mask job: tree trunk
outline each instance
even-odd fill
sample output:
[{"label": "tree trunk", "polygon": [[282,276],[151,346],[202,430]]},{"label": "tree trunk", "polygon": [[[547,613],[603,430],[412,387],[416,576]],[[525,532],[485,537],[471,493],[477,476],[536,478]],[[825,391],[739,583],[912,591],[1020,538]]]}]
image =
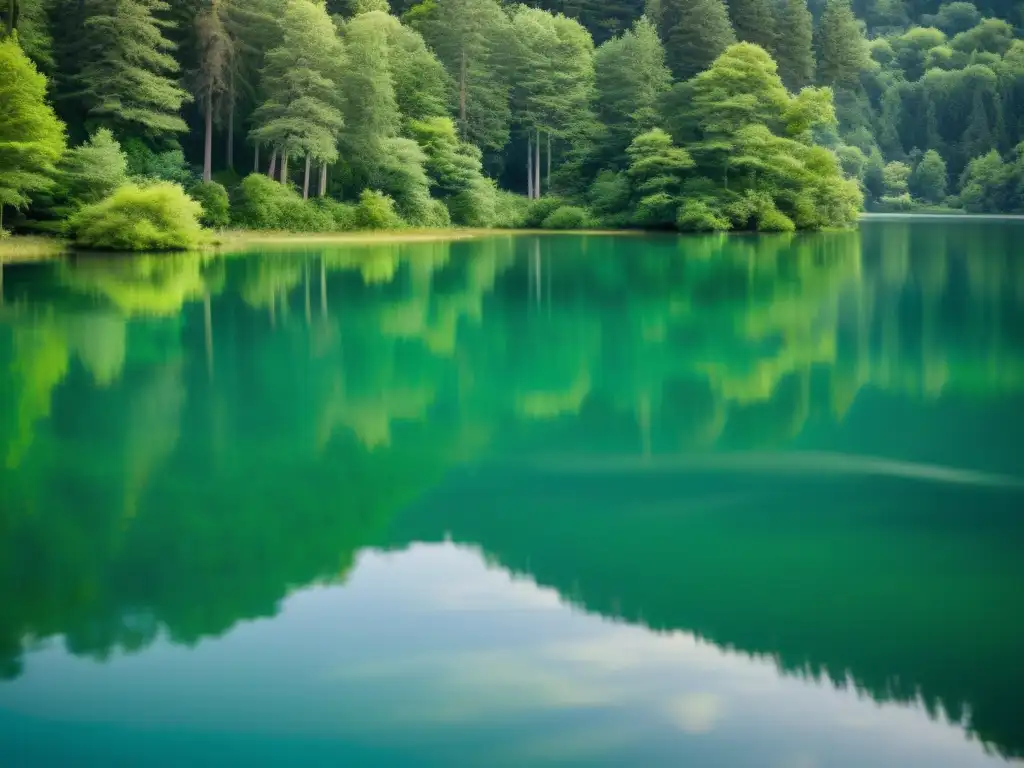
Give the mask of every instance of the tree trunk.
[{"label": "tree trunk", "polygon": [[303,188],[303,199],[308,200],[311,159],[309,152],[306,152]]},{"label": "tree trunk", "polygon": [[259,145],[258,143],[254,145],[254,158],[253,173],[259,173],[259,167],[260,163],[259,158]]},{"label": "tree trunk", "polygon": [[227,133],[226,148],[226,164],[228,169],[234,171],[234,151],[234,117],[235,105],[234,82],[234,72],[232,71],[230,77],[230,81],[228,93],[229,105]]},{"label": "tree trunk", "polygon": [[534,199],[533,177],[532,166],[532,157],[533,153],[532,148],[532,134],[528,133],[527,161],[526,165],[528,188],[528,199]]},{"label": "tree trunk", "polygon": [[319,196],[323,197],[326,195],[327,185],[327,162],[325,161],[322,163],[319,186]]},{"label": "tree trunk", "polygon": [[535,175],[535,180],[534,187],[537,199],[541,197],[542,193],[541,188],[541,171],[540,173],[541,161],[540,132],[537,128],[535,147],[535,163],[534,167]]},{"label": "tree trunk", "polygon": [[276,168],[277,150],[274,148],[272,148],[272,152],[268,169],[268,178],[275,179]]},{"label": "tree trunk", "polygon": [[462,50],[461,55],[459,93],[459,107],[460,121],[463,133],[463,138],[466,138],[467,104],[466,106],[467,97],[467,63],[465,50]]},{"label": "tree trunk", "polygon": [[280,178],[280,183],[284,185],[288,185],[288,154],[286,150],[282,148],[281,153]]},{"label": "tree trunk", "polygon": [[550,181],[551,173],[551,133],[549,129],[547,133],[547,155],[546,176],[545,183],[550,193],[551,179]]},{"label": "tree trunk", "polygon": [[6,29],[7,29],[7,36],[11,36],[12,33],[15,27],[15,17],[17,5],[17,0],[8,0],[8,9]]},{"label": "tree trunk", "polygon": [[205,122],[204,155],[203,178],[203,182],[210,182],[212,177],[212,94],[208,93],[206,97]]}]

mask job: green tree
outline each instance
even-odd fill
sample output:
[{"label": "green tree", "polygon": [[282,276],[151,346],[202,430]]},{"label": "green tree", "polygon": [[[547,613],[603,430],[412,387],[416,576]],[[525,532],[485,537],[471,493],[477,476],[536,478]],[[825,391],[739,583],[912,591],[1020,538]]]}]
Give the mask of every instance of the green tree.
[{"label": "green tree", "polygon": [[45,100],[46,79],[22,50],[16,32],[0,41],[0,122],[0,229],[1,231],[3,206],[21,206],[28,202],[30,192],[41,190],[51,185],[56,163],[65,148],[64,127]]},{"label": "green tree", "polygon": [[971,160],[962,175],[960,199],[965,209],[971,212],[984,213],[1004,212],[1009,210],[1009,185],[1012,169],[1005,164],[997,151],[993,149],[987,153]]},{"label": "green tree", "polygon": [[946,198],[947,176],[947,170],[945,162],[937,151],[930,149],[924,155],[914,170],[910,178],[910,190],[915,197],[931,203],[940,203]]},{"label": "green tree", "polygon": [[955,35],[974,27],[980,19],[980,15],[975,5],[969,2],[958,1],[945,4],[940,6],[937,13],[933,15],[924,15],[921,20],[924,25],[937,27],[949,35]]},{"label": "green tree", "polygon": [[410,134],[422,148],[425,156],[424,167],[429,178],[432,192],[448,206],[454,224],[471,226],[487,226],[493,217],[494,205],[494,193],[492,185],[482,174],[480,152],[474,145],[460,140],[453,121],[446,117],[435,117],[422,121],[413,121],[409,127]]},{"label": "green tree", "polygon": [[101,128],[84,144],[68,150],[60,160],[56,174],[58,192],[55,196],[61,206],[54,211],[66,215],[81,205],[99,202],[127,181],[127,159],[109,129]]},{"label": "green tree", "polygon": [[636,137],[627,150],[630,162],[627,172],[635,191],[636,201],[635,223],[647,227],[669,227],[674,226],[680,201],[679,196],[686,171],[694,166],[694,162],[685,149],[674,146],[670,135],[658,127]]},{"label": "green tree", "polygon": [[596,80],[594,107],[596,116],[604,131],[597,153],[603,167],[622,168],[626,160],[625,149],[637,135],[654,127],[659,122],[658,103],[671,84],[671,75],[665,64],[664,50],[653,25],[646,17],[642,17],[632,27],[620,36],[607,41],[596,50],[594,59]]},{"label": "green tree", "polygon": [[776,34],[776,23],[771,2],[767,0],[733,0],[728,5],[728,9],[734,31],[737,39],[759,45],[767,51],[774,52],[777,41]]},{"label": "green tree", "polygon": [[674,77],[681,79],[690,78],[708,67],[736,38],[725,4],[720,0],[653,0],[648,7],[665,47],[667,63]]},{"label": "green tree", "polygon": [[813,83],[815,66],[813,43],[813,19],[805,0],[785,0],[779,7],[775,53],[777,59],[779,75],[788,89],[794,92]]},{"label": "green tree", "polygon": [[883,181],[886,193],[890,196],[895,197],[908,193],[909,188],[909,181],[911,173],[911,167],[905,163],[897,161],[893,161],[886,164],[883,171]]},{"label": "green tree", "polygon": [[204,118],[203,182],[210,182],[212,177],[212,137],[215,111],[224,114],[227,100],[231,99],[231,80],[235,65],[233,60],[235,46],[230,37],[225,19],[226,0],[208,0],[208,4],[196,18],[195,27],[199,60],[197,69],[193,76],[195,94]]},{"label": "green tree", "polygon": [[345,64],[345,52],[324,7],[309,0],[290,0],[284,20],[284,36],[280,46],[267,54],[263,72],[263,88],[267,98],[252,116],[255,124],[252,134],[255,141],[276,147],[281,157],[280,180],[286,184],[289,157],[297,154],[305,157],[303,197],[308,197],[311,164],[314,159],[322,165],[320,195],[325,194],[326,166],[338,157],[337,141],[343,122],[340,101],[339,83]]},{"label": "green tree", "polygon": [[511,39],[509,19],[495,0],[426,0],[410,9],[406,16],[407,22],[420,33],[442,62],[452,78],[458,125],[462,136],[484,150],[501,150],[508,141],[510,112],[509,103],[509,46]]},{"label": "green tree", "polygon": [[81,34],[85,37],[78,80],[90,116],[100,125],[112,128],[115,134],[122,137],[141,131],[149,138],[156,138],[165,133],[183,132],[188,129],[180,114],[180,108],[189,96],[176,82],[179,66],[173,55],[174,45],[164,34],[171,24],[158,16],[170,7],[164,0],[86,0],[89,14]]},{"label": "green tree", "polygon": [[50,73],[55,65],[52,49],[53,43],[49,29],[50,0],[0,0],[0,16],[4,21],[0,31],[0,38],[11,35],[17,30],[19,43],[26,54],[36,64],[40,71]]},{"label": "green tree", "polygon": [[869,65],[868,48],[859,24],[851,9],[849,0],[828,0],[822,15],[818,31],[818,60],[817,75],[820,83],[839,88],[853,88],[857,86],[860,75]]}]

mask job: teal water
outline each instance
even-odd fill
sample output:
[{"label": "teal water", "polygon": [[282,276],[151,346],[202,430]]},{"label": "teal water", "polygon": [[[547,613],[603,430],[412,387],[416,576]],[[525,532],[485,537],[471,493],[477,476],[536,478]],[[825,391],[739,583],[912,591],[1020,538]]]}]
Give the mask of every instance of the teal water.
[{"label": "teal water", "polygon": [[1024,310],[1024,225],[1012,222],[867,221],[858,232],[768,237],[496,236],[469,241],[280,249],[232,256],[72,257],[48,263],[4,266],[0,315],[0,766],[533,765],[970,768],[1024,758]]}]

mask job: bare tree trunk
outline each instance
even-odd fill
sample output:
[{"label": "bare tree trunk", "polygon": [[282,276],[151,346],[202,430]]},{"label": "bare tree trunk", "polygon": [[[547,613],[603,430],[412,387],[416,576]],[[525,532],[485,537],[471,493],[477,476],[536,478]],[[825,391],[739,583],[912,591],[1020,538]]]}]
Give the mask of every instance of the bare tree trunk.
[{"label": "bare tree trunk", "polygon": [[15,16],[18,3],[17,0],[8,0],[8,6],[7,23],[6,27],[7,31],[7,36],[11,36],[12,33],[15,27]]},{"label": "bare tree trunk", "polygon": [[311,162],[311,158],[308,151],[305,158],[305,164],[303,188],[303,199],[308,201],[309,182]]},{"label": "bare tree trunk", "polygon": [[211,182],[212,175],[212,94],[208,93],[206,97],[204,153],[203,182]]},{"label": "bare tree trunk", "polygon": [[461,55],[460,71],[459,94],[459,107],[460,121],[463,133],[463,138],[466,138],[467,106],[467,63],[465,50],[462,50]]},{"label": "bare tree trunk", "polygon": [[234,120],[235,104],[234,81],[234,73],[232,69],[230,76],[230,80],[228,93],[229,105],[226,147],[226,164],[228,169],[234,171]]},{"label": "bare tree trunk", "polygon": [[540,173],[541,161],[540,132],[537,128],[535,147],[535,163],[534,167],[535,173],[535,182],[534,187],[537,199],[541,198],[541,171]]},{"label": "bare tree trunk", "polygon": [[259,167],[260,163],[259,156],[259,144],[257,143],[254,147],[254,156],[253,173],[259,173]]},{"label": "bare tree trunk", "polygon": [[534,199],[533,176],[532,167],[532,157],[533,153],[532,148],[532,134],[528,133],[527,161],[526,166],[527,171],[528,193],[528,199]]},{"label": "bare tree trunk", "polygon": [[288,152],[282,147],[281,154],[280,179],[280,183],[286,185],[288,184]]},{"label": "bare tree trunk", "polygon": [[323,197],[326,195],[327,185],[327,162],[325,161],[321,165],[321,170],[319,186],[319,196]]},{"label": "bare tree trunk", "polygon": [[269,165],[267,176],[272,179],[275,179],[276,168],[277,152],[276,148],[272,148],[272,152]]},{"label": "bare tree trunk", "polygon": [[550,194],[551,178],[551,133],[549,129],[547,133],[547,155],[546,178],[545,182]]}]

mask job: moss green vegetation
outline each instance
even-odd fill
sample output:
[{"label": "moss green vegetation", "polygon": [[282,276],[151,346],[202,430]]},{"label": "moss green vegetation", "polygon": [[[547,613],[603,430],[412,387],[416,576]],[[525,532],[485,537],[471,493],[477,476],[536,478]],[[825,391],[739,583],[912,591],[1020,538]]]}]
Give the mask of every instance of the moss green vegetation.
[{"label": "moss green vegetation", "polygon": [[1017,37],[1015,7],[1006,0],[921,6],[895,1],[880,4],[747,0],[608,0],[569,7],[546,0],[529,7],[488,0],[402,0],[397,5],[311,0],[210,0],[197,6],[180,0],[17,0],[0,32],[0,220],[14,230],[62,232],[79,207],[98,203],[125,183],[175,182],[203,205],[203,226],[339,233],[365,227],[540,227],[561,206],[564,225],[697,231],[815,229],[850,226],[857,211],[961,210],[986,213],[1024,211],[1024,41]]},{"label": "moss green vegetation", "polygon": [[203,207],[187,195],[181,187],[169,182],[160,182],[146,186],[125,184],[100,202],[83,206],[68,219],[68,229],[75,243],[86,248],[120,250],[183,250],[197,247],[204,239],[199,219],[203,214]]}]

